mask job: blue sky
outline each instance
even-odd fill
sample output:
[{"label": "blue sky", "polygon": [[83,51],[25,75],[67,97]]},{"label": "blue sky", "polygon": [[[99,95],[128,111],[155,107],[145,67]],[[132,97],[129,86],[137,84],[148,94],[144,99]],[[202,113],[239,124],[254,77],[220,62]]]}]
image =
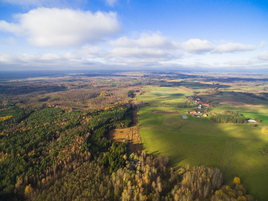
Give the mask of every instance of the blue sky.
[{"label": "blue sky", "polygon": [[261,73],[268,70],[268,5],[268,1],[252,0],[227,0],[223,1],[209,0],[204,1],[196,0],[117,0],[79,0],[75,1],[63,0],[0,0],[0,70],[10,70],[14,71],[25,70],[130,70],[226,70],[255,70]]}]

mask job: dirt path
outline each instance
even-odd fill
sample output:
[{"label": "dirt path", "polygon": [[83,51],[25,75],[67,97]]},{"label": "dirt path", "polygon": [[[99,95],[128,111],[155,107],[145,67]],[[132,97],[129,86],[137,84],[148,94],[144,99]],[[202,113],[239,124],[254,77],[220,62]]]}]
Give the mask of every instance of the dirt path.
[{"label": "dirt path", "polygon": [[132,105],[133,111],[132,109],[133,120],[133,124],[131,127],[122,129],[115,129],[111,130],[108,136],[109,139],[116,141],[120,143],[127,142],[129,143],[129,153],[136,153],[142,150],[142,148],[141,139],[139,134],[138,119],[138,103],[136,99],[136,95],[138,94],[135,94],[135,96],[132,100]]}]

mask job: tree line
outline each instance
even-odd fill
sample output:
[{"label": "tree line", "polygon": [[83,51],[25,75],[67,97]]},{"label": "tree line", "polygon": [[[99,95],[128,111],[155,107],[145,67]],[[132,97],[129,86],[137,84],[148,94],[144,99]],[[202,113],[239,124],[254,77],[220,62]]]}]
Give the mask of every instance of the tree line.
[{"label": "tree line", "polygon": [[230,111],[226,111],[222,114],[218,114],[211,116],[210,120],[217,123],[245,123],[247,122],[246,118],[242,115],[236,112]]}]

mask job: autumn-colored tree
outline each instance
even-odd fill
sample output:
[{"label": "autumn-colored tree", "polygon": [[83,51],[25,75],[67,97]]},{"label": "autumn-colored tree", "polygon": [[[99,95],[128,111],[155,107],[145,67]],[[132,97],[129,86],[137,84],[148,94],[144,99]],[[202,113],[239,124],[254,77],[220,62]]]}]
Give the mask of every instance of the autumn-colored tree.
[{"label": "autumn-colored tree", "polygon": [[266,126],[262,128],[261,131],[263,134],[268,134],[268,126],[267,128]]},{"label": "autumn-colored tree", "polygon": [[100,94],[101,97],[104,97],[109,95],[110,94],[106,91],[102,91]]},{"label": "autumn-colored tree", "polygon": [[247,198],[244,196],[238,196],[237,200],[240,201],[247,201]]},{"label": "autumn-colored tree", "polygon": [[25,190],[25,194],[26,196],[31,195],[29,194],[33,191],[33,187],[32,189],[31,184],[30,184],[26,186]]},{"label": "autumn-colored tree", "polygon": [[12,118],[14,116],[7,116],[5,117],[0,117],[0,122],[3,121],[7,120]]},{"label": "autumn-colored tree", "polygon": [[240,184],[240,178],[239,177],[235,177],[234,180],[235,185],[236,184]]}]

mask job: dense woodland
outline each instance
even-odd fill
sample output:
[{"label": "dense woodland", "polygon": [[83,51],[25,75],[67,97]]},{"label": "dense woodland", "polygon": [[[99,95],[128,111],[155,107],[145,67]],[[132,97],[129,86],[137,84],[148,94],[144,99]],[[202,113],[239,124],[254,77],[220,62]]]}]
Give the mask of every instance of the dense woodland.
[{"label": "dense woodland", "polygon": [[104,137],[110,129],[117,127],[127,127],[132,121],[132,115],[129,107],[122,105],[119,107],[115,107],[109,110],[97,111],[91,113],[71,112],[65,112],[58,108],[46,108],[35,111],[27,111],[13,106],[6,110],[2,110],[0,114],[3,118],[7,114],[11,115],[14,111],[18,111],[17,115],[2,121],[1,143],[0,146],[1,157],[0,168],[1,169],[0,176],[1,179],[0,188],[3,198],[9,198],[15,196],[22,196],[26,184],[36,188],[44,178],[50,177],[55,180],[56,177],[74,169],[90,159],[92,154],[98,156],[99,152],[103,152],[102,162],[104,166],[109,168],[112,173],[125,164],[121,155],[126,153],[126,145],[117,145]]},{"label": "dense woodland", "polygon": [[[13,85],[4,81],[0,86],[1,93],[0,106],[0,200],[28,201],[63,200],[126,200],[201,201],[207,200],[216,201],[254,200],[246,191],[244,186],[240,183],[240,179],[236,177],[232,186],[224,185],[223,176],[219,169],[200,166],[192,167],[188,166],[177,168],[171,166],[167,157],[147,155],[144,151],[137,153],[128,153],[128,143],[119,144],[107,139],[107,135],[111,129],[129,127],[132,123],[132,109],[129,99],[133,98],[142,85],[156,83],[144,75],[139,78],[124,78],[120,80],[112,78],[98,79],[87,76],[91,79],[85,78],[79,80],[74,77],[58,82],[56,78],[34,90],[33,89],[34,84],[20,83]],[[240,115],[227,113],[220,116],[216,115],[214,122],[225,121],[220,119],[227,119],[225,123],[232,121],[241,121],[246,119]]]},{"label": "dense woodland", "polygon": [[246,118],[242,115],[236,112],[229,111],[225,111],[223,114],[217,114],[210,117],[211,121],[218,123],[245,123],[247,122]]}]

